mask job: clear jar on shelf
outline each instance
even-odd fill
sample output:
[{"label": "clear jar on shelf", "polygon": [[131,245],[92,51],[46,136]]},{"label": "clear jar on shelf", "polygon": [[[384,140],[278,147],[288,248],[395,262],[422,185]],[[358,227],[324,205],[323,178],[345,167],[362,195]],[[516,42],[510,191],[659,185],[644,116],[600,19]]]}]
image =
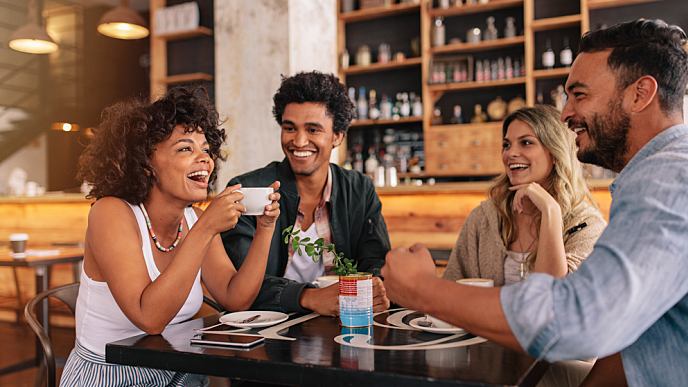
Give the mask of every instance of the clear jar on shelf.
[{"label": "clear jar on shelf", "polygon": [[492,15],[486,19],[487,24],[487,28],[483,31],[483,40],[486,41],[498,39],[498,31],[495,26],[495,19]]},{"label": "clear jar on shelf", "polygon": [[516,37],[515,17],[507,17],[506,20],[506,26],[504,30],[504,37],[507,38],[512,38]]},{"label": "clear jar on shelf", "polygon": [[371,55],[370,48],[366,45],[361,45],[357,50],[355,60],[356,58],[356,65],[361,66],[369,66],[371,63]]}]

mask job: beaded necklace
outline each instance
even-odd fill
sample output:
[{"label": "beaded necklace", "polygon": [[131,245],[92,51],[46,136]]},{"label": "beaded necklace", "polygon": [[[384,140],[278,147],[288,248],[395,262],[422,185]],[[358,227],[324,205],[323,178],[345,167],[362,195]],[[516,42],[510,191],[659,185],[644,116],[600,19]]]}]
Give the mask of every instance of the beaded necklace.
[{"label": "beaded necklace", "polygon": [[171,247],[167,248],[162,247],[158,241],[155,234],[154,234],[150,220],[144,205],[142,202],[139,206],[141,209],[144,215],[149,232],[156,246],[159,250],[164,252],[168,252],[174,249],[178,244],[181,238],[183,226],[184,216],[182,216],[182,219],[179,225],[178,234],[176,239]]}]

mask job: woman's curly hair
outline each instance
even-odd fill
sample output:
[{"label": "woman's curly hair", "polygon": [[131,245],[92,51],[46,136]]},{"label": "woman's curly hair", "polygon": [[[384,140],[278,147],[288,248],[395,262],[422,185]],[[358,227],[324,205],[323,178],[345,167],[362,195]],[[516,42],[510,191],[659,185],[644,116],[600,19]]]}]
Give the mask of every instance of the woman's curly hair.
[{"label": "woman's curly hair", "polygon": [[[182,125],[187,133],[196,131],[205,135],[210,147],[210,156],[214,162],[225,159],[220,150],[226,139],[225,130],[219,128],[219,117],[204,88],[196,86],[192,88],[176,87],[169,90],[164,96],[152,103],[145,97],[134,98],[119,102],[105,109],[102,114],[102,122],[93,139],[79,159],[77,180],[87,182],[92,188],[87,197],[98,199],[108,196],[121,198],[135,205],[144,202],[157,181],[157,174],[151,162],[156,145],[168,139],[176,126]],[[215,167],[209,178],[208,194],[217,175]]]}]

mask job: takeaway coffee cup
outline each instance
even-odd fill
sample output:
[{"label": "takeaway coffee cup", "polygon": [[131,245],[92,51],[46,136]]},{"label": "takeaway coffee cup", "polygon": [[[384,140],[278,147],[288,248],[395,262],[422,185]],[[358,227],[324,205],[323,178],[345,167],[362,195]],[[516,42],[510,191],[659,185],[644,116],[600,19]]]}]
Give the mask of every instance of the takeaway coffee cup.
[{"label": "takeaway coffee cup", "polygon": [[244,215],[264,215],[266,205],[272,203],[268,196],[274,192],[273,187],[243,187],[238,191],[243,193],[244,198],[238,202],[244,204],[245,208]]},{"label": "takeaway coffee cup", "polygon": [[334,275],[330,275],[328,276],[322,276],[317,278],[315,282],[318,288],[323,288],[339,282],[339,276]]},{"label": "takeaway coffee cup", "polygon": [[12,254],[15,259],[22,259],[26,258],[25,247],[26,249],[26,243],[28,239],[28,234],[10,234],[9,239],[13,252]]}]

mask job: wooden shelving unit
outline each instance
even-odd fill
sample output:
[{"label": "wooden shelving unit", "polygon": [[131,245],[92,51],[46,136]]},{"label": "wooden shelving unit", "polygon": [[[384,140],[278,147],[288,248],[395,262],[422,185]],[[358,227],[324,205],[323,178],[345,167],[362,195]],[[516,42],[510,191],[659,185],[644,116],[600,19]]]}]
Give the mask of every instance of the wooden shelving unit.
[{"label": "wooden shelving unit", "polygon": [[[162,35],[156,35],[153,28],[150,37],[150,53],[151,57],[150,80],[150,93],[153,98],[158,95],[166,91],[168,85],[191,82],[205,81],[212,82],[214,75],[200,72],[186,74],[168,75],[167,56],[167,42],[213,35],[213,31],[206,27],[200,26],[196,29],[191,31],[187,31]],[[166,0],[150,0],[151,25],[155,19],[154,16],[157,10],[166,6]]]},{"label": "wooden shelving unit", "polygon": [[213,32],[211,29],[201,26],[194,30],[177,33],[168,34],[162,35],[156,35],[161,39],[168,41],[178,40],[197,37],[202,36],[212,36]]},{"label": "wooden shelving unit", "polygon": [[341,73],[348,75],[377,72],[402,68],[407,67],[416,66],[420,66],[422,61],[422,57],[416,57],[414,58],[408,58],[402,61],[395,61],[395,60],[385,63],[372,63],[368,66],[356,66],[358,65],[349,66],[349,68],[340,70]]},{"label": "wooden shelving unit", "polygon": [[461,53],[485,51],[522,46],[525,41],[525,36],[518,36],[513,38],[502,38],[490,41],[483,41],[476,43],[468,43],[450,44],[438,47],[433,47],[429,50],[432,55],[454,53]]},{"label": "wooden shelving unit", "polygon": [[173,84],[193,82],[200,81],[213,81],[214,77],[212,75],[204,73],[191,73],[189,74],[183,74],[171,76],[166,77],[164,81],[167,84]]},{"label": "wooden shelving unit", "polygon": [[401,3],[399,4],[393,4],[389,6],[380,6],[357,10],[345,13],[339,13],[338,18],[341,21],[345,23],[350,23],[373,19],[394,16],[408,13],[417,12],[422,5],[419,3]]},{"label": "wooden shelving unit", "polygon": [[[556,67],[552,69],[541,69],[538,58],[544,50],[541,34],[566,35],[571,39],[571,47],[575,48],[577,38],[565,29],[579,29],[582,35],[590,29],[590,10],[663,1],[659,0],[579,0],[578,6],[558,6],[560,0],[550,0],[549,12],[544,12],[538,7],[538,14],[553,16],[535,18],[536,0],[490,0],[486,3],[452,6],[447,9],[432,8],[433,0],[420,0],[420,4],[410,3],[394,4],[387,7],[378,7],[338,14],[338,54],[346,47],[348,23],[356,23],[368,20],[398,17],[400,32],[408,28],[409,14],[417,12],[420,19],[420,57],[409,58],[400,63],[372,64],[366,67],[354,66],[339,70],[340,79],[346,84],[346,76],[364,74],[367,78],[380,72],[380,77],[391,77],[382,73],[392,70],[421,66],[421,96],[423,103],[423,116],[414,120],[422,122],[424,135],[441,132],[451,136],[452,131],[465,133],[479,127],[471,125],[431,126],[434,106],[449,103],[445,98],[459,101],[464,111],[464,120],[470,120],[470,105],[463,106],[464,101],[474,95],[484,100],[487,96],[510,96],[517,93],[522,86],[527,106],[535,105],[537,87],[546,86],[560,79],[563,84],[571,69],[567,67]],[[460,43],[431,47],[431,37],[434,17],[442,16],[447,27],[453,23],[470,23],[473,19],[482,26],[486,17],[493,15],[503,20],[506,15],[516,16],[518,25],[522,22],[523,34],[514,38],[503,38],[475,43]],[[520,60],[520,66],[525,69],[525,76],[510,79],[479,82],[474,81],[453,83],[430,84],[431,66],[435,63],[457,63],[468,55],[473,56],[473,71],[478,61],[493,61],[501,56],[510,56],[513,61]],[[437,176],[451,176],[457,159],[435,160],[442,167]],[[387,125],[413,121],[365,120],[354,123],[352,127]],[[481,130],[501,133],[500,123],[488,122]],[[429,145],[425,137],[425,157],[436,151],[436,147]],[[453,25],[452,35],[462,37],[462,29]],[[488,169],[493,168],[482,160],[481,165]],[[385,19],[383,23],[387,26],[394,23]],[[502,37],[502,23],[497,27]],[[426,171],[424,177],[434,176]],[[384,78],[395,82],[395,78]],[[522,11],[523,19],[517,14]],[[519,52],[522,46],[523,58]],[[461,136],[466,134],[453,134],[453,136]]]},{"label": "wooden shelving unit", "polygon": [[559,78],[568,76],[569,72],[570,72],[570,68],[566,67],[561,68],[547,69],[538,70],[534,70],[532,74],[532,78],[536,80],[543,79]]},{"label": "wooden shelving unit", "polygon": [[365,120],[356,120],[351,123],[351,127],[362,127],[380,125],[387,125],[385,126],[398,124],[413,123],[422,122],[422,117],[411,117],[403,118],[403,117],[396,120],[392,119]]},{"label": "wooden shelving unit", "polygon": [[661,1],[659,0],[588,0],[588,9],[598,9],[622,6],[636,4],[654,2]]},{"label": "wooden shelving unit", "polygon": [[459,7],[453,6],[447,9],[428,9],[428,17],[433,18],[439,16],[447,17],[479,13],[487,12],[501,9],[512,8],[523,6],[524,0],[492,0],[487,3],[476,3],[467,5],[465,4]]}]

